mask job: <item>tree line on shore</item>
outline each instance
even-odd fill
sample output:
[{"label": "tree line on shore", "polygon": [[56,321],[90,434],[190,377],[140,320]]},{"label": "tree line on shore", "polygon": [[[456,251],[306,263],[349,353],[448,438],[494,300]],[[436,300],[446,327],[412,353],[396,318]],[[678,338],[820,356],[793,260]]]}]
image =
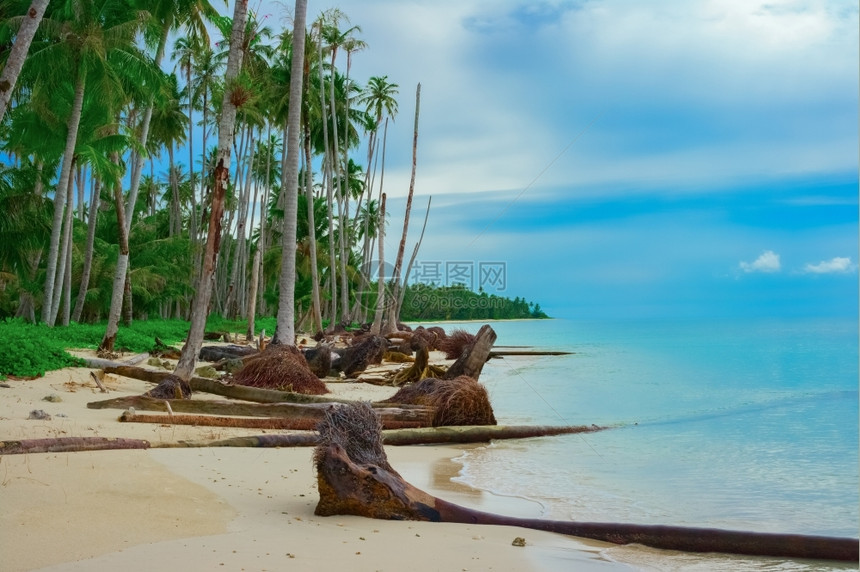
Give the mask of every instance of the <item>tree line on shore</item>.
[{"label": "tree line on shore", "polygon": [[[192,320],[192,330],[201,330],[208,314],[246,320],[252,333],[256,315],[277,317],[283,331],[322,331],[325,325],[374,321],[374,328],[394,330],[407,300],[414,311],[415,287],[406,287],[405,250],[413,187],[409,191],[402,235],[388,284],[371,282],[374,260],[384,261],[382,246],[386,224],[384,178],[387,125],[397,117],[399,86],[384,75],[370,77],[363,86],[350,75],[352,60],[368,47],[344,13],[334,8],[306,21],[306,0],[297,0],[291,29],[275,31],[242,0],[235,1],[233,18],[220,15],[209,0],[4,0],[0,32],[0,143],[4,156],[0,162],[0,314],[50,326],[108,321],[102,346],[111,351],[119,324],[153,317]],[[423,310],[422,319],[485,317],[487,307],[462,308],[462,294],[456,291],[458,313]],[[413,148],[413,186],[421,86],[416,91]],[[520,303],[507,303],[508,317],[524,317]],[[530,315],[541,315],[539,307],[526,306]]]}]

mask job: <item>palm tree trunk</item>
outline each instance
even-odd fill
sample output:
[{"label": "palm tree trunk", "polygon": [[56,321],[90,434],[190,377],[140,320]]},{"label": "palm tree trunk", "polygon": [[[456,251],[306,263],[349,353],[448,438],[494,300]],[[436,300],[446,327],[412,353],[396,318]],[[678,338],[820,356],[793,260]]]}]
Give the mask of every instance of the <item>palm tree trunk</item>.
[{"label": "palm tree trunk", "polygon": [[[99,346],[99,351],[113,352],[121,312],[128,266],[129,250],[124,213],[121,180],[118,176],[114,183],[114,199],[118,226],[119,250],[119,255],[115,272],[112,291],[111,303],[105,335]],[[118,155],[114,153],[112,159],[115,163],[119,162]]]},{"label": "palm tree trunk", "polygon": [[65,270],[69,251],[69,244],[71,241],[71,217],[73,210],[73,190],[74,178],[70,176],[67,188],[65,192],[66,196],[66,207],[64,215],[64,219],[62,237],[62,242],[60,248],[57,272],[52,300],[51,317],[50,316],[51,324],[55,324],[61,304],[63,290],[66,274]]},{"label": "palm tree trunk", "polygon": [[29,9],[16,34],[15,41],[0,77],[0,121],[2,121],[9,103],[30,46],[49,2],[49,0],[33,0]]},{"label": "palm tree trunk", "polygon": [[[268,248],[267,231],[267,220],[268,204],[271,181],[271,165],[274,152],[274,146],[267,154],[266,176],[263,194],[260,204],[260,225],[258,249],[261,253],[260,258],[256,266],[255,271],[258,276],[258,289],[265,291],[265,278],[262,274],[262,259]],[[272,126],[272,122],[267,122],[267,140],[271,145],[272,139],[271,132]],[[265,300],[261,304],[261,311],[265,312]],[[255,313],[256,311],[256,300],[255,302]]]},{"label": "palm tree trunk", "polygon": [[60,175],[55,194],[51,240],[48,253],[42,312],[42,321],[49,326],[53,326],[54,322],[51,316],[53,306],[54,284],[56,276],[60,236],[62,225],[66,191],[68,185],[74,159],[74,153],[82,109],[86,78],[86,71],[81,67],[78,73],[71,113],[67,125],[67,136]]},{"label": "palm tree trunk", "polygon": [[373,322],[370,332],[377,335],[381,332],[383,313],[385,306],[385,290],[384,286],[385,282],[384,249],[384,229],[386,198],[386,194],[382,192],[379,215],[378,232],[378,256],[377,299],[375,313]]},{"label": "palm tree trunk", "polygon": [[247,306],[247,323],[246,340],[249,341],[254,338],[256,310],[256,302],[258,290],[261,253],[259,249],[255,251],[252,266],[252,272],[249,296]]},{"label": "palm tree trunk", "polygon": [[[338,125],[334,85],[335,68],[336,50],[332,50],[331,59],[331,70],[332,78],[329,91],[330,109],[333,130],[332,137],[333,145],[332,150],[333,158],[331,162],[337,196],[338,208],[338,223],[339,231],[338,242],[340,274],[340,286],[342,321],[349,321],[348,290],[346,270],[345,237],[346,232],[344,211],[345,191],[342,186],[348,176],[346,165],[341,173]],[[334,252],[332,252],[332,267],[334,267]]]},{"label": "palm tree trunk", "polygon": [[72,321],[79,322],[82,314],[87,292],[89,288],[89,283],[92,266],[95,233],[100,197],[100,181],[96,177],[94,187],[91,192],[91,203],[89,213],[87,241],[82,274],[80,285],[74,310],[71,317]]},{"label": "palm tree trunk", "polygon": [[187,68],[187,85],[189,101],[188,102],[188,115],[189,125],[188,138],[189,178],[191,189],[191,214],[189,222],[189,232],[190,242],[193,247],[196,240],[197,230],[197,210],[196,191],[194,181],[193,152],[193,97],[191,79],[191,61]]},{"label": "palm tree trunk", "polygon": [[420,105],[420,82],[416,90],[416,104],[413,137],[413,145],[412,168],[411,177],[406,206],[403,230],[393,273],[394,303],[392,306],[388,321],[385,328],[386,333],[394,333],[397,329],[397,324],[399,320],[399,308],[396,303],[399,298],[401,288],[405,287],[405,278],[401,284],[400,276],[404,255],[414,190],[416,172],[417,158],[418,125]]},{"label": "palm tree trunk", "polygon": [[[63,311],[62,326],[68,326],[70,322],[71,304],[71,286],[72,270],[73,230],[74,212],[72,208],[73,192],[71,185],[70,186],[67,198],[66,224],[65,249],[66,251],[64,269],[63,292]],[[81,182],[79,178],[79,187]]]},{"label": "palm tree trunk", "polygon": [[305,192],[307,200],[307,216],[309,232],[309,242],[312,290],[312,312],[314,333],[323,332],[321,313],[319,274],[317,250],[313,184],[310,136],[309,124],[305,116],[305,136],[304,140],[305,154]]},{"label": "palm tree trunk", "polygon": [[[135,162],[132,169],[132,177],[128,197],[128,202],[125,209],[126,233],[130,233],[130,229],[132,222],[136,200],[138,194],[145,152],[135,153]],[[141,122],[141,129],[139,142],[142,149],[146,149],[150,125],[154,107],[154,100],[150,99]],[[162,31],[162,33],[156,53],[154,65],[159,68],[163,59],[170,29],[170,25],[165,25]]]},{"label": "palm tree trunk", "polygon": [[85,203],[84,196],[85,174],[85,170],[79,167],[77,177],[77,202],[78,218],[82,223],[85,219]]},{"label": "palm tree trunk", "polygon": [[283,177],[286,187],[286,198],[284,216],[284,229],[282,245],[282,262],[279,286],[280,290],[276,332],[272,344],[295,345],[295,291],[296,269],[296,236],[298,181],[298,170],[300,151],[300,139],[305,38],[305,28],[307,5],[307,0],[296,0],[292,44],[292,55],[286,141],[287,151],[287,162]]},{"label": "palm tree trunk", "polygon": [[171,202],[169,222],[169,236],[177,236],[181,234],[181,213],[179,199],[179,191],[178,174],[176,170],[174,159],[174,148],[173,143],[168,143],[169,170],[169,181],[171,188]]},{"label": "palm tree trunk", "polygon": [[320,100],[325,153],[324,162],[324,173],[323,178],[326,185],[327,198],[328,218],[329,271],[330,275],[331,298],[330,317],[329,323],[332,328],[337,320],[337,289],[333,221],[333,198],[332,165],[329,157],[328,122],[326,118],[326,109],[323,68],[322,45],[322,31],[320,22],[320,34],[318,46],[320,79]]},{"label": "palm tree trunk", "polygon": [[236,238],[236,246],[232,249],[234,253],[225,306],[225,315],[234,320],[239,312],[239,306],[236,302],[239,297],[238,290],[240,279],[239,274],[244,271],[244,256],[246,240],[246,225],[250,199],[252,174],[254,163],[254,129],[249,125],[250,131],[247,148],[250,155],[247,161],[247,169],[244,188],[242,189],[238,206],[239,210],[237,219]]},{"label": "palm tree trunk", "polygon": [[[236,106],[231,102],[230,93],[225,93],[219,125],[218,163],[214,171],[214,177],[209,225],[206,245],[200,277],[192,304],[190,329],[174,374],[187,382],[191,378],[199,351],[202,344],[209,304],[212,292],[212,279],[215,270],[219,248],[224,204],[225,184],[229,176],[231,145],[236,117]],[[244,37],[244,30],[247,17],[247,0],[236,0],[235,4],[227,68],[224,81],[228,87],[240,72],[243,54],[242,48]]]}]

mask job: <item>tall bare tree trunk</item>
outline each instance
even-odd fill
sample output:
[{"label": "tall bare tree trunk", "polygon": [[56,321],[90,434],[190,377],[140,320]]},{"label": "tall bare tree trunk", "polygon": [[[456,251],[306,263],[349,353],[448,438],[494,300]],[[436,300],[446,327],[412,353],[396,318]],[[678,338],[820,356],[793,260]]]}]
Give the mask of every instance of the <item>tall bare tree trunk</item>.
[{"label": "tall bare tree trunk", "polygon": [[403,261],[407,236],[415,183],[417,160],[418,127],[420,104],[420,82],[416,90],[416,104],[413,137],[413,145],[412,168],[409,191],[407,199],[403,230],[393,273],[393,298],[394,302],[391,307],[388,320],[385,326],[385,333],[392,333],[397,331],[397,324],[399,320],[399,308],[395,302],[399,297],[400,289],[405,287],[406,277],[401,285],[401,269]]},{"label": "tall bare tree trunk", "polygon": [[[231,98],[232,94],[228,90],[224,98],[219,125],[218,161],[214,173],[210,218],[205,252],[200,277],[192,304],[190,329],[174,374],[186,382],[191,378],[199,351],[202,344],[209,304],[212,292],[212,279],[216,265],[220,242],[224,203],[225,185],[229,177],[231,145],[237,110]],[[225,76],[225,84],[229,87],[238,75],[242,64],[244,32],[247,15],[247,0],[236,0],[235,4],[227,68]]]},{"label": "tall bare tree trunk", "polygon": [[283,174],[286,187],[286,199],[284,213],[284,229],[282,247],[282,260],[280,280],[279,306],[277,317],[277,327],[272,344],[295,345],[295,290],[296,268],[296,232],[298,185],[298,170],[300,151],[300,141],[305,35],[307,0],[296,0],[292,44],[292,55],[288,112],[288,131],[286,140],[287,152],[287,164]]},{"label": "tall bare tree trunk", "polygon": [[30,7],[21,24],[15,36],[15,42],[11,50],[5,66],[0,74],[0,120],[1,122],[7,109],[19,75],[27,55],[30,45],[42,19],[49,0],[33,0]]}]

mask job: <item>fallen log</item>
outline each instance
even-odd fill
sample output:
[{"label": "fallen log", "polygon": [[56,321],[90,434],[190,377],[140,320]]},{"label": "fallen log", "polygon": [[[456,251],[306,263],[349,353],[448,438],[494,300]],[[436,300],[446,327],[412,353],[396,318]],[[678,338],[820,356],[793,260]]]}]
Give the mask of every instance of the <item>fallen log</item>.
[{"label": "fallen log", "polygon": [[359,404],[331,410],[319,427],[320,441],[314,453],[320,499],[314,513],[323,516],[348,514],[373,518],[516,526],[565,534],[619,544],[637,543],[655,548],[693,552],[714,552],[761,556],[858,561],[858,539],[786,534],[761,533],[702,528],[545,520],[508,517],[465,508],[432,496],[406,482],[389,464],[383,448],[378,421],[369,407]]},{"label": "fallen log", "polygon": [[[250,417],[280,417],[298,419],[307,419],[318,421],[324,418],[327,409],[346,406],[339,403],[308,403],[304,404],[282,403],[263,404],[222,401],[173,399],[168,402],[173,412],[218,415],[230,415]],[[138,396],[127,396],[87,403],[89,409],[132,409],[145,411],[168,411],[167,400]],[[398,407],[379,407],[373,409],[383,423],[398,422],[413,422],[420,426],[431,426],[434,412],[431,408],[421,407],[402,408]]]},{"label": "fallen log", "polygon": [[64,452],[91,451],[117,449],[146,449],[150,447],[150,443],[145,440],[122,438],[84,437],[62,437],[54,438],[0,441],[0,455],[11,454],[45,453]]},{"label": "fallen log", "polygon": [[[258,417],[254,418],[227,416],[218,416],[187,414],[183,415],[143,414],[127,410],[119,417],[119,421],[124,422],[151,423],[166,425],[181,425],[244,428],[281,430],[297,430],[310,431],[315,429],[318,420],[314,418],[284,418],[280,417],[262,418]],[[399,421],[389,420],[383,423],[386,428],[395,429],[417,428],[421,427],[421,421]]]},{"label": "fallen log", "polygon": [[317,434],[311,431],[302,433],[280,434],[248,436],[237,437],[214,441],[181,441],[174,443],[161,443],[154,446],[160,448],[191,448],[214,447],[284,448],[289,447],[304,447],[315,446],[319,440]]},{"label": "fallen log", "polygon": [[141,353],[122,361],[110,360],[100,358],[88,357],[82,358],[87,367],[96,369],[110,367],[129,367],[141,362],[150,357],[148,353]]},{"label": "fallen log", "polygon": [[[316,432],[307,431],[303,433],[244,436],[212,441],[190,441],[151,443],[145,440],[121,438],[86,437],[69,437],[7,441],[0,442],[0,455],[11,454],[90,451],[116,449],[175,448],[232,447],[259,447],[268,448],[317,446],[320,438]],[[391,429],[382,431],[383,444],[397,446],[436,444],[456,444],[488,442],[492,440],[524,438],[597,431],[602,429],[595,426],[556,427],[552,426],[476,426],[470,427],[418,428]],[[184,416],[174,415],[172,419],[168,416],[161,415],[158,422],[171,423]],[[157,417],[129,413],[130,417],[120,421],[139,421],[145,417]]]},{"label": "fallen log", "polygon": [[[486,443],[494,440],[527,438],[598,431],[606,428],[591,426],[478,426],[389,429],[380,431],[384,445],[400,446],[444,444]],[[300,438],[295,434],[279,434],[236,437],[214,441],[183,442],[182,447],[276,447],[317,446],[319,436],[314,432],[306,434],[305,438]],[[175,446],[171,444],[157,444],[152,447]]]},{"label": "fallen log", "polygon": [[[251,401],[261,403],[330,403],[335,402],[349,404],[350,400],[291,392],[251,387],[239,385],[227,384],[217,380],[194,376],[189,382],[193,391],[209,393],[246,401]],[[104,368],[105,372],[150,382],[158,384],[171,373],[167,372],[127,366],[109,366]]]},{"label": "fallen log", "polygon": [[573,355],[575,352],[561,351],[531,350],[494,350],[489,352],[488,359],[491,359],[499,357],[512,356],[554,356]]},{"label": "fallen log", "polygon": [[314,395],[278,390],[253,387],[224,383],[217,380],[193,377],[191,381],[191,385],[193,390],[232,398],[261,403],[295,403],[299,404],[320,403],[350,403],[350,400],[328,396]]}]

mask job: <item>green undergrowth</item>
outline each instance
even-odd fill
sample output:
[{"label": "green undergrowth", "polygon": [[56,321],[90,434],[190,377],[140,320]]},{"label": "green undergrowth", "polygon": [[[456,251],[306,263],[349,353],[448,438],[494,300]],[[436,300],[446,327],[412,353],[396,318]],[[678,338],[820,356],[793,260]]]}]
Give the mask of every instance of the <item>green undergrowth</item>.
[{"label": "green undergrowth", "polygon": [[[0,380],[8,376],[25,377],[43,376],[45,372],[66,367],[83,365],[83,361],[69,354],[66,349],[96,349],[100,343],[106,330],[106,322],[50,327],[40,324],[30,324],[18,319],[0,321]],[[117,351],[140,353],[153,350],[156,336],[165,344],[171,345],[183,342],[187,336],[189,324],[186,320],[135,320],[130,327],[120,325],[114,346]],[[207,322],[206,332],[232,332],[245,334],[248,322],[227,320],[213,315]],[[265,328],[268,336],[274,332],[275,318],[255,321],[255,333]]]}]

